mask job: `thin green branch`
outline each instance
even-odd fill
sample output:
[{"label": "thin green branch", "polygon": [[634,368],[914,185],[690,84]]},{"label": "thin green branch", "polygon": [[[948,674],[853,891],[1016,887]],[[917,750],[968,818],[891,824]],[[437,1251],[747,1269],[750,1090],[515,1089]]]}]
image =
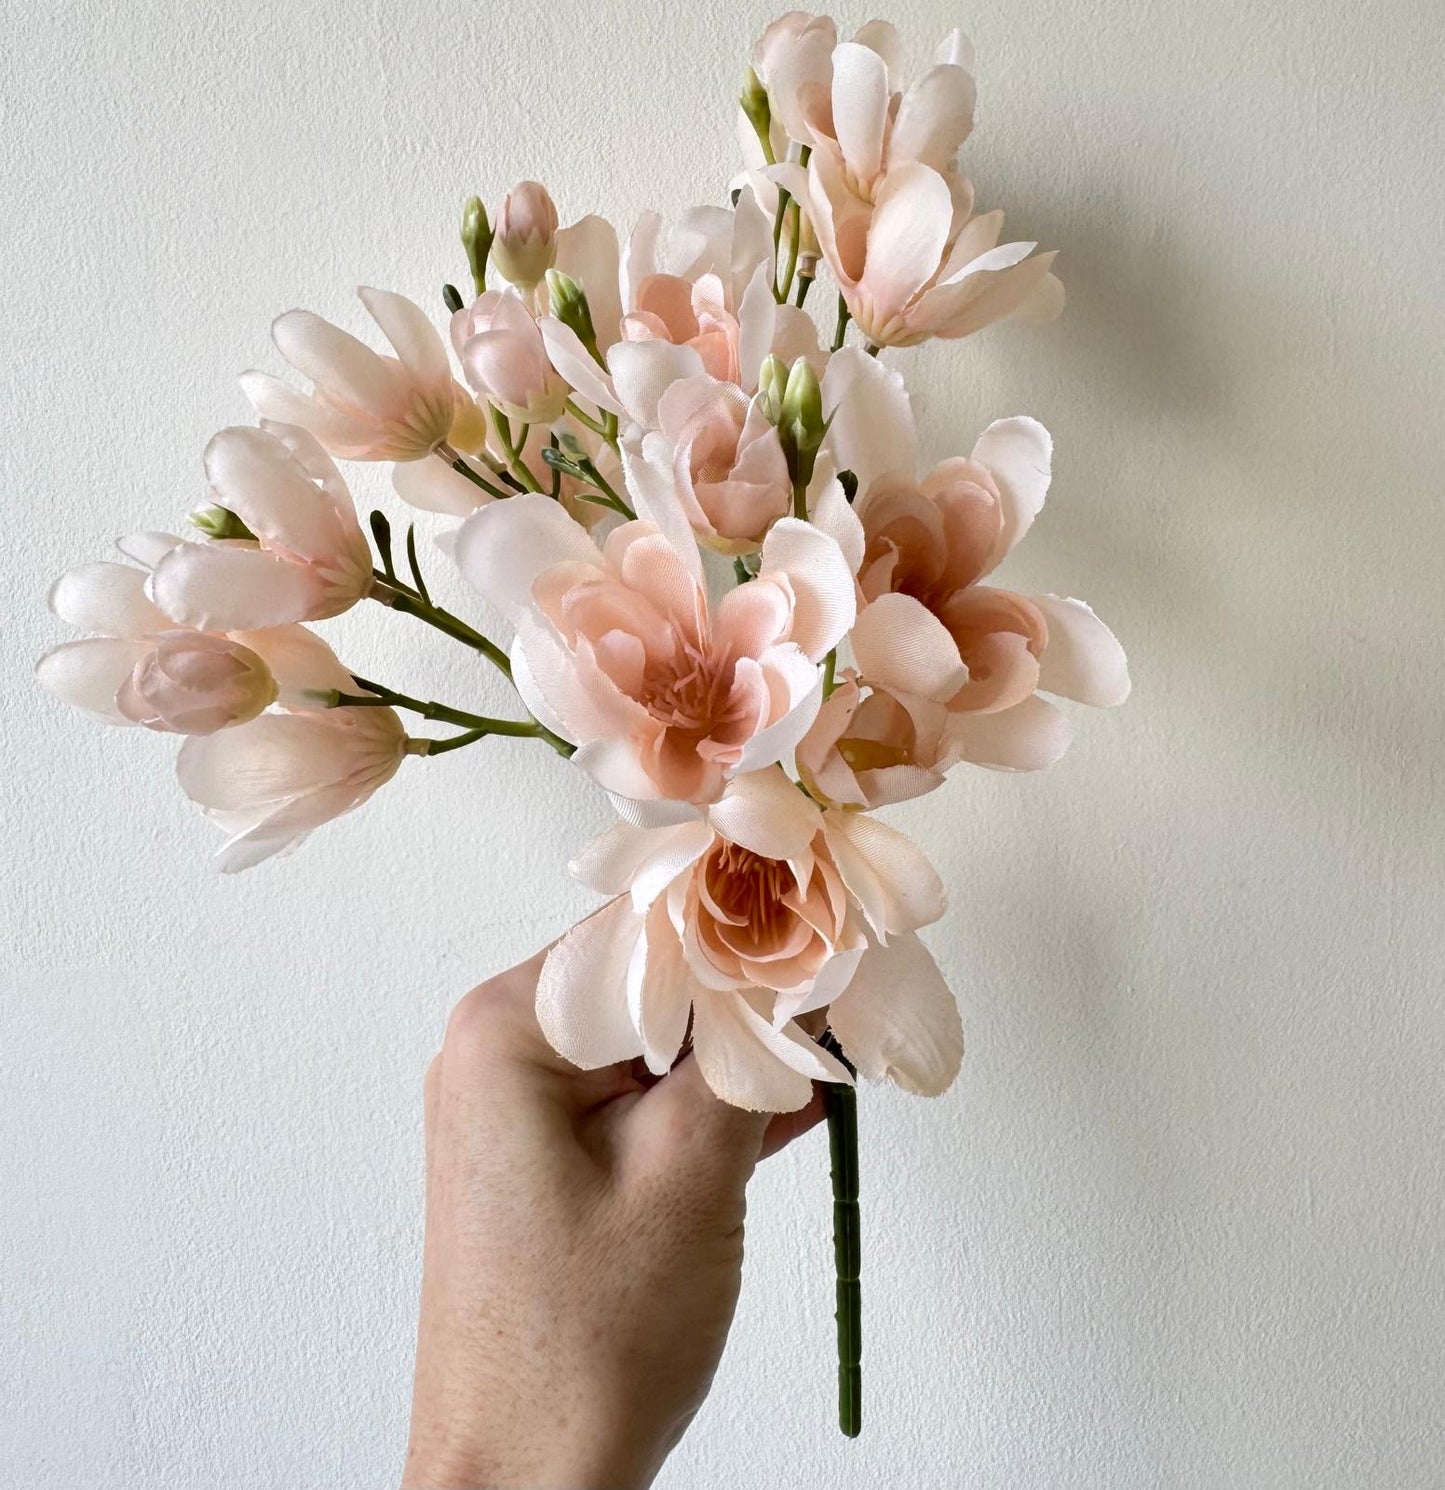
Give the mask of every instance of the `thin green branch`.
[{"label": "thin green branch", "polygon": [[[861,1340],[861,1244],[858,1175],[857,1094],[854,1086],[829,1082],[822,1086],[829,1139],[834,1206],[833,1231],[835,1262],[836,1329],[838,1360],[838,1402],[839,1426],[844,1435],[853,1439],[861,1432],[862,1408]],[[853,1067],[829,1031],[819,1043],[853,1073]]]}]

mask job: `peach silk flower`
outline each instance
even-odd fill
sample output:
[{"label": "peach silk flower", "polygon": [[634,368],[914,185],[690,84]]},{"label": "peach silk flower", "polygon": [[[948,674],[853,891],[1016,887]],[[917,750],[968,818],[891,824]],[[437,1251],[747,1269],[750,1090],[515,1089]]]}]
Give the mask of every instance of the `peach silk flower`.
[{"label": "peach silk flower", "polygon": [[548,957],[539,982],[537,1013],[550,1042],[573,1062],[587,1069],[640,1056],[658,1074],[670,1069],[688,1029],[702,1074],[721,1099],[752,1110],[787,1111],[806,1105],[815,1080],[848,1081],[847,1070],[810,1040],[795,1021],[822,1008],[858,1070],[931,1095],[948,1087],[962,1056],[962,1032],[955,1001],[914,932],[943,913],[943,888],[927,860],[902,834],[865,815],[820,811],[777,767],[736,778],[702,819],[649,829],[619,821],[582,853],[572,870],[596,890],[619,897],[564,938]]},{"label": "peach silk flower", "polygon": [[314,691],[355,689],[354,679],[320,638],[302,626],[246,635],[246,640],[264,654],[278,684],[283,712],[271,712],[216,734],[186,739],[177,758],[177,777],[183,789],[228,836],[215,857],[219,870],[229,873],[245,869],[296,845],[313,829],[358,807],[394,775],[406,753],[407,738],[401,719],[391,708],[327,709],[314,702]]},{"label": "peach silk flower", "polygon": [[429,456],[444,442],[471,449],[481,438],[482,417],[471,397],[454,379],[442,338],[422,310],[411,301],[393,292],[362,288],[358,295],[391,344],[396,356],[385,356],[310,311],[293,309],[273,322],[273,340],[284,358],[314,385],[309,395],[264,372],[250,371],[242,375],[241,386],[261,416],[307,429],[332,455],[345,459],[409,461]]},{"label": "peach silk flower", "polygon": [[717,799],[730,776],[774,763],[790,752],[814,718],[822,690],[818,663],[846,633],[856,616],[855,580],[835,540],[811,525],[785,518],[767,535],[758,577],[709,605],[696,544],[685,530],[674,542],[649,522],[628,522],[609,533],[602,549],[556,503],[539,494],[492,503],[469,518],[458,534],[455,557],[464,575],[515,627],[513,674],[527,704],[546,726],[580,747],[573,759],[608,790],[624,799],[704,803]]},{"label": "peach silk flower", "polygon": [[571,389],[551,364],[537,322],[515,290],[488,291],[452,316],[451,339],[472,389],[511,418],[532,424],[550,424],[561,415]]},{"label": "peach silk flower", "polygon": [[241,518],[256,540],[219,540],[178,544],[160,560],[150,581],[150,595],[167,614],[184,624],[211,631],[250,629],[338,615],[369,593],[373,583],[372,556],[347,487],[332,461],[309,432],[272,422],[260,428],[234,427],[215,435],[203,456],[207,479],[220,505]]},{"label": "peach silk flower", "polygon": [[981,583],[1025,535],[1044,503],[1050,481],[1051,441],[1043,426],[1028,418],[1001,419],[988,427],[967,459],[946,460],[919,480],[910,475],[915,436],[904,404],[891,405],[892,432],[871,458],[874,466],[891,462],[895,468],[874,472],[865,462],[855,512],[863,527],[864,553],[858,572],[863,607],[849,640],[857,670],[844,681],[867,685],[880,700],[847,692],[820,720],[799,751],[800,766],[830,801],[873,805],[928,790],[956,760],[1008,770],[1037,770],[1060,758],[1070,741],[1070,722],[1041,692],[1104,708],[1124,702],[1131,690],[1126,658],[1112,632],[1084,602],[1049,594],[1024,596]]},{"label": "peach silk flower", "polygon": [[771,224],[747,189],[734,209],[699,207],[688,212],[665,238],[660,217],[648,213],[639,221],[619,262],[615,233],[599,218],[569,246],[570,273],[586,289],[604,365],[600,366],[572,329],[550,315],[538,321],[553,365],[582,398],[625,419],[656,429],[657,398],[676,379],[705,375],[754,393],[759,369],[770,351],[790,363],[798,355],[818,356],[817,324],[795,305],[778,305],[773,295]]}]

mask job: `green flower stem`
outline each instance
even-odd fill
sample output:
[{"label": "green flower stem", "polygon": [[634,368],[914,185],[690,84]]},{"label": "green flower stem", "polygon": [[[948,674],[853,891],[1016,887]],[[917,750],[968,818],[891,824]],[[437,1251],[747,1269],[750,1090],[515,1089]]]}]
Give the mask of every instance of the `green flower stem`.
[{"label": "green flower stem", "polygon": [[801,520],[807,520],[807,484],[803,482],[794,482],[793,491],[792,516]]},{"label": "green flower stem", "polygon": [[[861,1430],[862,1406],[861,1345],[861,1257],[858,1179],[857,1096],[855,1087],[829,1082],[823,1088],[831,1158],[831,1174],[834,1202],[833,1233],[835,1257],[839,1427],[846,1437],[856,1438]],[[830,1032],[819,1043],[852,1071],[852,1067]]]},{"label": "green flower stem", "polygon": [[779,187],[772,238],[775,268],[775,279],[773,290],[775,301],[782,304],[786,297],[776,278],[779,252],[781,244],[784,221],[789,204],[792,200],[791,195],[786,189]]},{"label": "green flower stem", "polygon": [[797,281],[796,293],[794,299],[795,306],[799,308],[803,307],[814,280],[814,276],[804,273],[799,273]]},{"label": "green flower stem", "polygon": [[778,290],[778,304],[786,303],[792,291],[801,241],[802,225],[801,205],[795,201],[791,204],[788,214],[788,250],[785,274]]},{"label": "green flower stem", "polygon": [[851,314],[843,297],[840,293],[837,304],[837,318],[831,350],[836,351],[842,348]]},{"label": "green flower stem", "polygon": [[601,418],[594,418],[583,411],[574,399],[568,398],[565,404],[566,412],[584,426],[600,436],[606,438],[606,428]]},{"label": "green flower stem", "polygon": [[837,651],[836,647],[829,651],[824,660],[823,667],[822,696],[825,701],[836,688],[835,678],[837,658]]},{"label": "green flower stem", "polygon": [[431,721],[454,724],[465,729],[471,738],[456,737],[429,745],[427,754],[441,753],[488,735],[542,739],[563,756],[570,757],[575,748],[540,724],[535,718],[519,721],[478,715],[436,702],[417,699],[397,692],[354,674],[353,679],[366,694],[354,695],[333,691],[326,696],[327,707],[389,707],[407,710]]},{"label": "green flower stem", "polygon": [[417,592],[394,576],[377,575],[371,593],[373,598],[399,612],[414,616],[484,655],[511,681],[511,667],[505,652],[489,639],[456,616],[425,599]]},{"label": "green flower stem", "polygon": [[540,492],[541,486],[521,456],[530,426],[523,424],[514,444],[510,423],[501,410],[493,407],[491,411],[493,424],[507,457],[509,467],[516,478],[527,491]]},{"label": "green flower stem", "polygon": [[509,493],[485,479],[450,445],[443,444],[437,447],[436,455],[443,460],[454,470],[494,498],[505,498]]}]

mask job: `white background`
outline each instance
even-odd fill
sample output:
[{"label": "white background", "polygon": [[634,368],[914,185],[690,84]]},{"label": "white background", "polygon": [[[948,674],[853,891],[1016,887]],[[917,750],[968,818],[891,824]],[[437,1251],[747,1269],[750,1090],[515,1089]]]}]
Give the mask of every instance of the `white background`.
[{"label": "white background", "polygon": [[[1006,205],[1017,232],[1059,247],[1071,305],[1061,322],[904,355],[931,456],[962,452],[992,416],[1035,413],[1057,436],[1054,494],[1010,577],[1090,598],[1131,650],[1136,695],[1124,711],[1080,714],[1078,743],[1041,777],[958,774],[947,791],[895,815],[936,857],[954,897],[931,941],[963,1004],[971,1049],[957,1088],[934,1104],[869,1089],[861,1101],[868,1425],[853,1445],[834,1431],[826,1147],[820,1132],[771,1165],[753,1187],[745,1297],[714,1395],[661,1482],[682,1487],[1424,1489],[1445,1476],[1442,1124],[1442,624],[1445,620],[1440,12],[1427,0],[1342,4],[980,2],[970,16],[913,0],[895,13],[920,52],[956,21],[979,43],[982,113],[966,157],[983,205]],[[596,794],[542,747],[506,742],[407,767],[368,809],[239,881],[210,873],[214,833],[179,796],[165,738],[93,728],[32,688],[32,656],[63,634],[41,607],[48,578],[131,528],[172,524],[203,495],[198,455],[213,429],[248,418],[234,374],[279,363],[266,338],[272,315],[299,303],[361,331],[355,283],[396,287],[439,311],[439,285],[466,272],[454,231],[461,197],[535,175],[551,184],[566,218],[720,200],[733,167],[731,97],[766,7],[276,1],[7,4],[4,97],[5,932],[0,947],[0,1479],[19,1490],[291,1490],[392,1484],[403,1448],[420,1237],[420,1079],[451,1003],[476,979],[531,952],[589,904],[562,866],[605,814]],[[332,626],[352,666],[486,707],[505,702],[469,659],[377,613]]]}]

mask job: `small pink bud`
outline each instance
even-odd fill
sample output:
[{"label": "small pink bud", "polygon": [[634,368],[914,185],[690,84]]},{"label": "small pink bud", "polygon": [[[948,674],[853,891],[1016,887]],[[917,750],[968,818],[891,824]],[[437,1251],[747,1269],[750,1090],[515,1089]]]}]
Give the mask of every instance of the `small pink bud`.
[{"label": "small pink bud", "polygon": [[140,659],[117,695],[117,708],[126,718],[155,730],[204,736],[257,717],[277,698],[277,685],[265,662],[254,651],[227,637],[191,630],[172,630],[156,635],[153,649]]},{"label": "small pink bud", "polygon": [[558,218],[556,206],[544,186],[534,181],[523,181],[506,193],[497,217],[490,260],[507,281],[523,290],[530,290],[540,283],[555,261]]}]

